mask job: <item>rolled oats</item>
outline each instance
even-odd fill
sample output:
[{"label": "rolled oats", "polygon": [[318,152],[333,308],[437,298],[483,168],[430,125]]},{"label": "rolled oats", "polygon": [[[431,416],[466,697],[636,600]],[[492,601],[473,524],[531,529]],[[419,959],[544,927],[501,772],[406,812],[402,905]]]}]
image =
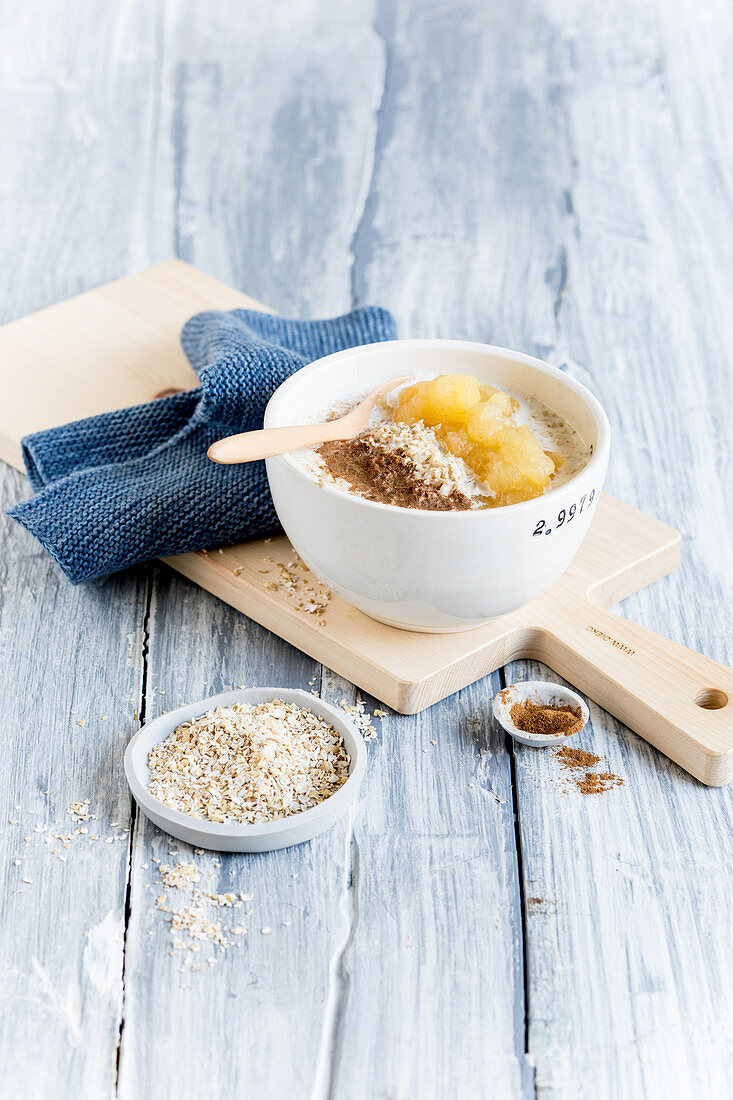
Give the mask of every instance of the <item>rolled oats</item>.
[{"label": "rolled oats", "polygon": [[339,732],[311,711],[276,699],[267,703],[252,705],[244,703],[216,709],[180,726],[149,754],[150,780],[147,790],[166,805],[187,815],[217,822],[257,823],[280,819],[309,809],[332,795],[348,778],[349,758]]}]

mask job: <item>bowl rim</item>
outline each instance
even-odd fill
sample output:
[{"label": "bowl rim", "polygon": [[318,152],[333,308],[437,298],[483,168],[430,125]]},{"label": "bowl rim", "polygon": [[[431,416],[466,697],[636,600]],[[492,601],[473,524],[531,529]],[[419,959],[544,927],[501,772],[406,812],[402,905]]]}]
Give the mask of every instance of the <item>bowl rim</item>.
[{"label": "bowl rim", "polygon": [[598,443],[589,461],[567,482],[531,499],[495,508],[436,511],[406,507],[374,501],[328,484],[321,484],[304,469],[289,452],[267,459],[266,463],[282,461],[306,483],[340,500],[348,500],[370,509],[410,515],[418,522],[461,522],[483,520],[488,516],[496,517],[509,511],[513,514],[534,508],[559,494],[564,493],[580,478],[591,473],[604,470],[610,448],[611,429],[609,419],[601,403],[585,385],[554,366],[536,357],[504,347],[477,342],[449,339],[403,339],[377,342],[353,347],[324,356],[305,365],[278,386],[268,401],[264,416],[264,427],[285,426],[267,422],[276,412],[277,401],[295,380],[306,376],[327,363],[335,362],[364,352],[401,347],[467,350],[500,355],[535,369],[554,378],[582,399],[595,417],[598,433]]},{"label": "bowl rim", "polygon": [[[124,770],[132,795],[141,807],[173,823],[219,838],[246,838],[277,837],[297,827],[301,828],[317,820],[327,812],[342,816],[356,797],[366,769],[367,755],[366,747],[360,732],[347,713],[302,689],[264,686],[232,690],[182,705],[145,723],[131,738],[124,753]],[[226,706],[238,702],[263,702],[280,698],[284,702],[294,702],[318,713],[311,704],[316,703],[323,709],[334,727],[343,735],[345,728],[351,736],[355,746],[347,779],[335,793],[311,808],[270,822],[243,824],[231,822],[213,822],[201,817],[195,817],[169,807],[149,792],[139,773],[134,760],[140,741],[148,738],[157,726],[171,727],[158,740],[152,740],[148,750],[163,740],[182,722],[191,718],[175,719],[176,714],[196,708],[196,713],[191,717],[197,717],[219,706]]]}]

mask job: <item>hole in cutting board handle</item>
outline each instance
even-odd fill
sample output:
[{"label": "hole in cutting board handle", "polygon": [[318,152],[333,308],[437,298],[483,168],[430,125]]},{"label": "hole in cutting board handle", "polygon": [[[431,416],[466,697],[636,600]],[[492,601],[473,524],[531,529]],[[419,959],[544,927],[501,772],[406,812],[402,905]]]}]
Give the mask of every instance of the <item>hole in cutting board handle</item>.
[{"label": "hole in cutting board handle", "polygon": [[704,688],[696,695],[694,700],[697,706],[707,710],[718,710],[723,708],[728,704],[729,700],[727,695],[724,691],[714,688]]}]

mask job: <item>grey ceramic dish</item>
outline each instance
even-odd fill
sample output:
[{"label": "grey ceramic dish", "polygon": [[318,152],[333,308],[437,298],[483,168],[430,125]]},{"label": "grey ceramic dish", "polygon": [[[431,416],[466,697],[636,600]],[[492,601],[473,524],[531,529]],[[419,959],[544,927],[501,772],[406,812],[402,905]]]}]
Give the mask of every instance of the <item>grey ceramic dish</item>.
[{"label": "grey ceramic dish", "polygon": [[[265,687],[238,690],[213,696],[173,710],[144,725],[132,738],[125,753],[124,763],[127,780],[134,798],[148,818],[164,831],[194,846],[221,851],[238,852],[262,852],[286,847],[306,841],[327,830],[355,801],[366,769],[366,748],[358,730],[346,713],[304,691],[284,688]],[[330,723],[342,736],[350,759],[349,778],[337,792],[321,804],[296,815],[265,824],[247,825],[215,823],[192,817],[169,808],[148,792],[149,773],[148,759],[151,749],[166,738],[180,724],[193,719],[216,707],[242,703],[256,704],[276,699],[309,709]]]}]

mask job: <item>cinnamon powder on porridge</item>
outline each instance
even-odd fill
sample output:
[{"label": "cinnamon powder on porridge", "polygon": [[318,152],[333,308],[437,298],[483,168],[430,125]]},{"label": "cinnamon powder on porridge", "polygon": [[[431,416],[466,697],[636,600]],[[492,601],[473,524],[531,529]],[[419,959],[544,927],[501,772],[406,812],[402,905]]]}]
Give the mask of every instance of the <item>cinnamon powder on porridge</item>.
[{"label": "cinnamon powder on porridge", "polygon": [[367,499],[395,506],[437,511],[468,510],[472,508],[472,500],[455,486],[431,484],[421,474],[404,448],[386,449],[369,434],[363,434],[351,440],[325,443],[317,451],[333,478],[345,480],[351,487]]}]

